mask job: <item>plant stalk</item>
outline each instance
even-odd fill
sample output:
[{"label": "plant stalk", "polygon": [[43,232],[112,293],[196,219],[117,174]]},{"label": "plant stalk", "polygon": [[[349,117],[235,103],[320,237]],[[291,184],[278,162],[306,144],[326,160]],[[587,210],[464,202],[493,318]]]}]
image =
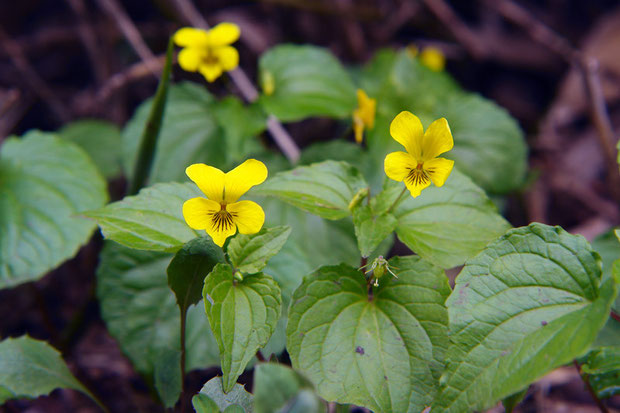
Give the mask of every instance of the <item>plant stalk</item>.
[{"label": "plant stalk", "polygon": [[581,367],[577,361],[578,360],[573,360],[573,363],[577,370],[582,380],[585,384],[588,391],[599,409],[603,413],[609,413],[608,409],[598,397],[596,393],[592,387],[586,375],[582,374]]}]

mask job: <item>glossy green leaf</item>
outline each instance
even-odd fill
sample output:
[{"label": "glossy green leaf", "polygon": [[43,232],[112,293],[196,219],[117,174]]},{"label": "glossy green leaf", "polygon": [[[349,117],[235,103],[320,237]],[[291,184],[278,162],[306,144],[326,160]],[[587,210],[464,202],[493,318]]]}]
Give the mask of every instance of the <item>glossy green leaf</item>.
[{"label": "glossy green leaf", "polygon": [[[166,107],[156,147],[149,183],[176,181],[186,181],[185,168],[191,164],[200,162],[220,168],[226,167],[226,160],[224,135],[220,133],[213,109],[214,98],[203,86],[187,82],[170,86],[168,94]],[[149,99],[140,105],[123,131],[123,163],[126,175],[131,178],[137,157],[138,146],[154,99]]]},{"label": "glossy green leaf", "polygon": [[[417,254],[443,268],[449,268],[461,265],[469,258],[481,251],[488,243],[503,234],[511,226],[497,212],[496,208],[481,189],[455,168],[443,187],[431,186],[423,191],[416,199],[405,193],[403,200],[392,212],[397,219],[396,232],[400,240]],[[378,195],[373,208],[377,211],[388,210],[404,189],[404,183],[389,181],[384,192]]]},{"label": "glossy green leaf", "polygon": [[79,216],[82,211],[103,206],[107,199],[106,183],[88,155],[75,144],[62,140],[52,134],[32,130],[21,139],[15,137],[5,140],[0,150],[0,288],[10,287],[26,282],[36,280],[66,260],[74,256],[79,248],[88,241],[95,227],[93,222]]},{"label": "glossy green leaf", "polygon": [[0,342],[0,406],[8,400],[20,398],[33,398],[48,394],[52,391],[59,388],[78,390],[89,396],[98,403],[89,392],[71,373],[58,351],[45,342],[34,339],[27,336],[17,338],[7,338]]},{"label": "glossy green leaf", "polygon": [[259,62],[259,73],[261,85],[265,94],[261,96],[260,101],[267,112],[273,114],[282,121],[294,121],[313,116],[324,116],[342,118],[350,116],[356,106],[356,90],[349,76],[340,63],[329,51],[315,46],[280,45],[271,49],[262,55]]},{"label": "glossy green leaf", "polygon": [[206,276],[210,273],[216,264],[225,262],[224,254],[221,248],[215,245],[211,239],[207,237],[201,237],[190,241],[186,244],[176,254],[170,263],[167,269],[168,279],[168,284],[176,296],[182,317],[191,305],[196,304],[202,299],[202,290]]},{"label": "glossy green leaf", "polygon": [[396,228],[398,221],[393,214],[386,212],[378,214],[374,213],[369,205],[361,205],[353,210],[353,220],[359,249],[363,257],[368,257],[386,237],[390,235]]},{"label": "glossy green leaf", "polygon": [[[150,379],[158,368],[160,374],[168,372],[172,376],[181,374],[169,368],[170,364],[161,358],[161,351],[180,350],[180,311],[173,293],[168,286],[166,271],[172,258],[171,254],[149,251],[141,251],[127,248],[112,242],[107,242],[104,247],[97,272],[97,294],[101,307],[101,313],[110,333],[119,343],[122,350],[132,362],[138,372]],[[187,318],[187,370],[217,365],[219,361],[217,346],[201,305],[189,307]],[[165,377],[159,376],[160,383],[166,382]],[[179,370],[181,364],[176,364]]]},{"label": "glossy green leaf", "polygon": [[68,124],[58,131],[60,137],[76,144],[86,151],[90,156],[103,176],[108,179],[114,178],[120,175],[121,171],[121,136],[119,128],[114,124],[103,120],[87,119],[83,119]]},{"label": "glossy green leaf", "polygon": [[245,274],[251,274],[259,272],[266,266],[269,259],[278,253],[287,240],[291,232],[291,228],[287,226],[281,226],[270,228],[263,228],[260,232],[250,235],[239,234],[230,241],[227,250],[234,268]]},{"label": "glossy green leaf", "polygon": [[349,216],[350,212],[348,208],[350,202],[358,190],[367,186],[359,171],[345,162],[326,161],[308,166],[298,167],[290,171],[280,172],[252,191],[257,195],[271,195],[300,208],[324,218],[335,220]]},{"label": "glossy green leaf", "polygon": [[448,364],[446,372],[442,378],[442,390],[435,402],[433,412],[483,410],[493,405],[499,400],[522,389],[551,370],[580,356],[586,351],[607,319],[611,302],[616,293],[614,282],[610,279],[601,284],[601,272],[600,259],[583,237],[568,234],[560,228],[535,223],[527,227],[512,229],[468,262],[457,278],[455,289],[447,301],[450,317],[451,345],[447,354]]},{"label": "glossy green leaf", "polygon": [[231,267],[224,264],[218,264],[205,280],[203,294],[206,313],[219,348],[223,378],[223,387],[225,392],[231,391],[240,375],[259,349],[265,346],[273,333],[281,313],[281,296],[279,286],[270,276],[260,273],[245,277],[241,282],[234,281]]},{"label": "glossy green leaf", "polygon": [[294,369],[303,373],[314,383],[320,396],[327,400],[364,406],[377,412],[419,412],[431,403],[437,390],[439,376],[443,368],[444,352],[448,345],[447,327],[449,318],[443,302],[451,291],[443,271],[418,257],[410,256],[391,259],[389,264],[395,268],[398,278],[387,279],[374,289],[373,297],[369,299],[367,284],[362,272],[347,265],[323,267],[305,279],[295,292],[289,312],[289,321],[287,329],[287,345]]},{"label": "glossy green leaf", "polygon": [[[222,384],[222,378],[218,376],[213,378],[206,383],[200,391],[199,395],[204,395],[210,398],[217,406],[222,411],[228,412],[230,407],[237,406],[241,408],[243,413],[253,413],[253,395],[247,392],[243,386],[235,382],[231,390],[227,392],[224,391]],[[196,400],[196,395],[193,399]]]},{"label": "glossy green leaf", "polygon": [[203,195],[194,184],[164,183],[143,189],[137,195],[126,197],[120,201],[112,203],[100,209],[85,212],[84,215],[97,221],[105,238],[135,249],[174,252],[178,250],[187,242],[200,235],[188,226],[184,220],[182,213],[182,206],[185,201],[191,198]]},{"label": "glossy green leaf", "polygon": [[312,383],[289,367],[281,364],[271,363],[261,363],[256,366],[254,372],[254,413],[320,413],[326,411],[324,403],[316,394]]}]

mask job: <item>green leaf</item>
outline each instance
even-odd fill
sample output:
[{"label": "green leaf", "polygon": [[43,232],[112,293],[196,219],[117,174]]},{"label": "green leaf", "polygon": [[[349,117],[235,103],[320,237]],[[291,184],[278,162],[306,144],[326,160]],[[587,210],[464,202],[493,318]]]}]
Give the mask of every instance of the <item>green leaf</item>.
[{"label": "green leaf", "polygon": [[173,252],[177,251],[187,242],[197,237],[198,233],[192,229],[185,223],[182,213],[182,205],[187,199],[203,195],[194,184],[165,183],[142,189],[138,195],[125,197],[123,200],[109,204],[101,209],[84,212],[86,216],[95,219],[101,228],[104,237],[131,248],[147,250]]},{"label": "green leaf", "polygon": [[345,162],[326,161],[321,163],[299,167],[287,172],[280,172],[252,191],[255,195],[271,195],[302,209],[325,218],[335,220],[349,216],[350,212],[348,208],[350,202],[359,189],[367,186],[359,171]]},{"label": "green leaf", "polygon": [[519,391],[551,370],[581,356],[588,348],[607,319],[611,302],[615,294],[615,286],[611,278],[601,285],[601,273],[600,260],[583,237],[568,234],[560,228],[534,223],[527,227],[512,229],[467,263],[457,278],[455,288],[447,302],[450,318],[451,344],[447,356],[450,361],[442,380],[442,391],[437,398],[432,412],[483,410],[493,405],[500,399]]},{"label": "green leaf", "polygon": [[220,410],[228,412],[228,407],[235,406],[241,407],[245,413],[253,413],[253,398],[252,394],[248,393],[242,385],[235,383],[231,390],[227,392],[224,391],[221,377],[214,377],[206,383],[200,391],[199,395],[204,395],[210,398],[217,406]]},{"label": "green leaf", "polygon": [[449,318],[443,302],[451,291],[443,271],[418,257],[410,256],[390,259],[390,266],[396,269],[398,279],[387,277],[374,291],[374,296],[369,298],[363,273],[347,265],[323,267],[303,281],[302,285],[295,291],[290,309],[287,331],[287,347],[294,368],[303,373],[314,383],[320,396],[329,401],[357,404],[378,412],[419,412],[431,403],[437,390],[439,376],[443,368],[443,354],[448,345],[447,327]]},{"label": "green leaf", "polygon": [[[158,139],[152,168],[148,183],[176,181],[186,181],[185,168],[194,163],[204,163],[220,168],[226,167],[226,160],[224,135],[219,130],[214,111],[214,99],[204,87],[194,83],[186,82],[170,86],[166,106]],[[153,101],[149,99],[139,106],[134,115],[123,131],[123,163],[126,175],[131,178],[136,160],[141,134],[145,127]]]},{"label": "green leaf", "polygon": [[17,338],[7,338],[0,342],[0,405],[9,400],[19,398],[33,398],[48,394],[54,390],[60,388],[77,390],[85,394],[99,404],[87,389],[74,377],[63,360],[59,352],[45,342],[34,339],[27,336]]},{"label": "green leaf", "polygon": [[93,223],[79,216],[82,211],[101,207],[107,200],[106,183],[87,154],[76,145],[62,140],[54,135],[32,130],[21,139],[15,137],[6,139],[0,150],[0,289],[39,279],[43,275],[74,255],[81,246],[88,241],[95,227]]},{"label": "green leaf", "polygon": [[512,413],[516,407],[518,405],[522,402],[527,394],[529,386],[522,390],[511,395],[507,397],[502,400],[502,404],[504,408],[506,413]]},{"label": "green leaf", "polygon": [[232,263],[235,268],[245,274],[251,274],[259,272],[266,266],[269,259],[278,253],[289,237],[291,230],[290,226],[279,226],[271,228],[263,228],[259,233],[250,235],[239,234],[230,241],[227,251],[230,257]]},{"label": "green leaf", "polygon": [[159,82],[149,113],[147,120],[142,131],[138,147],[137,156],[130,182],[128,193],[133,195],[137,193],[142,187],[146,186],[154,161],[158,137],[160,132],[167,99],[169,82],[170,78],[174,48],[173,38],[169,37],[166,57],[162,75]]},{"label": "green leaf", "polygon": [[289,367],[284,365],[272,363],[261,363],[256,366],[254,372],[254,413],[318,413],[326,411],[325,405],[315,393],[312,383]]},{"label": "green leaf", "polygon": [[218,263],[225,263],[225,258],[222,249],[215,245],[209,237],[201,237],[190,241],[186,244],[175,255],[167,269],[168,279],[168,284],[176,296],[180,311],[183,318],[190,305],[197,304],[202,298],[202,290],[206,276],[211,272],[214,266]]},{"label": "green leaf", "polygon": [[192,397],[192,404],[196,413],[219,413],[220,410],[215,402],[211,398],[204,394],[200,393]]},{"label": "green leaf", "polygon": [[588,355],[586,363],[581,366],[582,372],[589,374],[601,374],[610,372],[616,370],[620,370],[620,347],[604,347],[591,351]]},{"label": "green leaf", "polygon": [[[479,252],[491,241],[503,234],[511,226],[497,212],[496,208],[481,189],[455,168],[443,187],[438,188],[434,186],[425,189],[419,197],[413,198],[407,193],[402,201],[393,212],[397,219],[396,232],[400,240],[417,254],[443,268],[449,268],[463,264],[466,260]],[[384,192],[378,195],[374,209],[378,211],[389,208],[404,188],[404,184],[389,181]]]},{"label": "green leaf", "polygon": [[121,137],[119,128],[115,125],[107,121],[91,119],[83,119],[68,124],[58,131],[59,137],[76,144],[89,154],[103,176],[108,179],[116,178],[121,172]]},{"label": "green leaf", "polygon": [[606,398],[618,395],[620,394],[620,370],[616,370],[598,375],[589,376],[588,378],[589,382],[599,398]]},{"label": "green leaf", "polygon": [[[132,362],[138,372],[151,379],[156,371],[180,376],[180,364],[176,364],[179,371],[174,371],[166,361],[161,359],[161,351],[180,350],[180,311],[173,293],[168,286],[166,272],[173,255],[159,252],[141,251],[127,248],[112,242],[106,242],[102,252],[97,273],[97,294],[101,307],[101,313],[110,333],[118,342],[122,350]],[[187,370],[217,365],[219,361],[217,346],[201,305],[189,307],[187,318]]]},{"label": "green leaf", "polygon": [[205,280],[203,294],[206,313],[218,344],[223,374],[223,382],[224,392],[232,391],[238,377],[255,355],[257,350],[265,346],[274,331],[281,312],[281,297],[279,285],[269,276],[261,273],[246,277],[240,282],[233,281],[232,267],[224,264],[218,264]]},{"label": "green leaf", "polygon": [[260,102],[268,113],[272,114],[283,121],[294,121],[313,116],[323,116],[341,118],[350,116],[356,106],[356,91],[349,76],[340,63],[329,51],[315,46],[280,45],[271,49],[262,55],[259,62],[259,73],[261,85],[265,94],[260,97]]},{"label": "green leaf", "polygon": [[398,221],[393,214],[386,212],[375,214],[369,205],[361,205],[353,210],[353,219],[355,226],[355,230],[360,251],[363,257],[368,257],[386,237],[390,235],[396,228]]},{"label": "green leaf", "polygon": [[155,386],[165,407],[168,408],[174,407],[182,391],[183,381],[182,375],[180,367],[181,363],[181,351],[176,348],[160,348],[157,354],[157,362],[154,367],[154,378]]},{"label": "green leaf", "polygon": [[[603,269],[603,280],[612,277],[612,268],[615,262],[620,259],[620,244],[614,230],[611,230],[593,240],[592,244],[592,248],[601,256]],[[617,296],[611,309],[620,315],[620,296]],[[620,267],[619,269],[618,274],[620,274]]]}]

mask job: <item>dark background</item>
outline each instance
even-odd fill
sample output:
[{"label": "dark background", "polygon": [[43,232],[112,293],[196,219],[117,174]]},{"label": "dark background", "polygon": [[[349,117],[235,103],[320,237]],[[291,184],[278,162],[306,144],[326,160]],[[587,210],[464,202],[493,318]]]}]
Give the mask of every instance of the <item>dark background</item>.
[{"label": "dark background", "polygon": [[[381,47],[436,46],[447,55],[447,70],[467,89],[481,94],[506,108],[520,123],[530,147],[531,174],[527,188],[508,197],[505,213],[515,227],[534,221],[561,225],[590,239],[620,223],[617,204],[620,199],[613,186],[612,169],[603,156],[619,136],[614,132],[606,143],[599,138],[606,131],[591,120],[592,101],[584,88],[584,73],[575,62],[598,61],[598,70],[589,73],[601,84],[603,109],[614,131],[620,130],[620,2],[607,0],[489,1],[323,0],[260,0],[254,1],[194,0],[194,4],[211,25],[224,20],[239,24],[243,34],[238,44],[241,66],[254,81],[258,56],[272,46],[283,42],[306,43],[327,47],[347,64],[363,64]],[[131,116],[137,105],[155,92],[157,81],[145,62],[151,53],[158,68],[170,35],[185,23],[176,9],[177,0],[1,0],[0,5],[0,139],[35,128],[53,132],[69,121],[86,117],[106,119],[122,126]],[[29,334],[59,347],[75,374],[114,411],[161,411],[150,397],[148,389],[106,331],[93,296],[94,274],[101,242],[98,236],[73,259],[38,282],[0,292],[0,337]],[[532,386],[520,412],[598,412],[573,368],[561,368]],[[97,411],[88,399],[73,391],[58,391],[34,401],[13,401],[0,408],[0,412],[30,411],[35,412]],[[302,148],[324,135],[321,130],[330,130],[331,120],[309,120],[287,126],[293,137]],[[129,16],[125,30],[134,25],[146,47],[140,58],[121,29],[119,11],[110,12],[110,4],[120,6],[120,13]],[[218,370],[191,372],[187,385],[196,390]],[[224,80],[208,87],[216,94],[228,94],[235,86]],[[203,78],[174,68],[174,80],[190,79],[203,83]],[[122,195],[123,179],[111,183],[112,197]],[[620,399],[609,401],[611,407],[620,408]],[[240,380],[248,382],[251,375],[245,374]]]}]

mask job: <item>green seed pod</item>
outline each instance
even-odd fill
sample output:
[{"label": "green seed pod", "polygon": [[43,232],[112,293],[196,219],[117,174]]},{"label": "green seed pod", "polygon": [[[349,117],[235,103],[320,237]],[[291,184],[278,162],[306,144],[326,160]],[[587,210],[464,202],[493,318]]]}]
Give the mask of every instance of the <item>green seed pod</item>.
[{"label": "green seed pod", "polygon": [[353,198],[350,202],[347,208],[351,211],[365,199],[369,194],[369,189],[367,186],[366,188],[362,188],[355,194]]},{"label": "green seed pod", "polygon": [[242,282],[244,278],[241,272],[240,271],[236,271],[233,276],[234,280],[239,281],[237,282]]}]

